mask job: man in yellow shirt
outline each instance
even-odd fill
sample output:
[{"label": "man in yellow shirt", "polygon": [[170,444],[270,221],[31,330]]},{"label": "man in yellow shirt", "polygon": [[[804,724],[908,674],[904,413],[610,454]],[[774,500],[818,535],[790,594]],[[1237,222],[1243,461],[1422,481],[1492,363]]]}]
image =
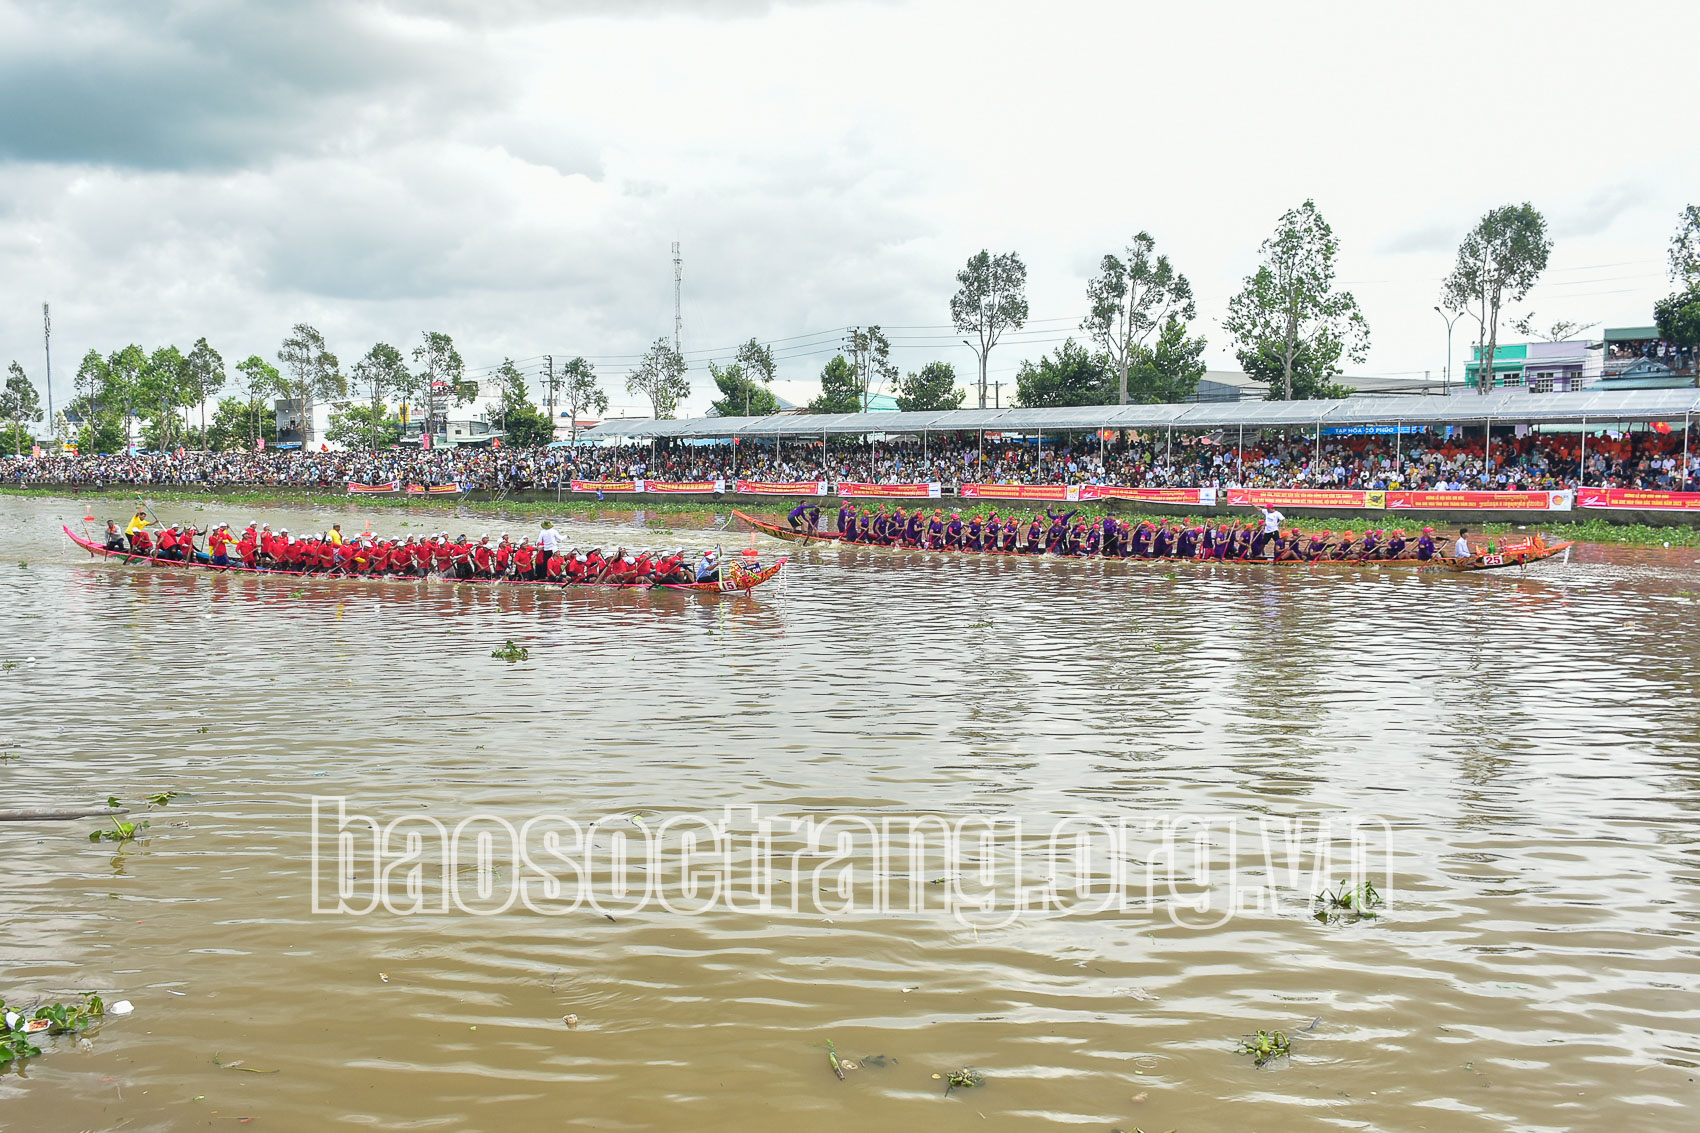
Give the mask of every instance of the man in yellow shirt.
[{"label": "man in yellow shirt", "polygon": [[344,543],[344,538],[340,528],[340,524],[333,524],[328,534],[328,538],[331,543],[336,546],[340,546]]},{"label": "man in yellow shirt", "polygon": [[151,523],[144,508],[139,508],[125,530],[125,536],[132,536],[138,532],[146,529]]}]

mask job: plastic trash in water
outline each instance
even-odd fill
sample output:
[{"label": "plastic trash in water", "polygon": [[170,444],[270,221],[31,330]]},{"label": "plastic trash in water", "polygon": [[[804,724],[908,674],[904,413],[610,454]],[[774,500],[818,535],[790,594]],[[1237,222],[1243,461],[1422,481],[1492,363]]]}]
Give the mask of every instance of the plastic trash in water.
[{"label": "plastic trash in water", "polygon": [[125,1015],[131,1013],[134,1009],[133,1004],[127,1000],[120,1000],[106,1007],[106,1013],[113,1015]]}]

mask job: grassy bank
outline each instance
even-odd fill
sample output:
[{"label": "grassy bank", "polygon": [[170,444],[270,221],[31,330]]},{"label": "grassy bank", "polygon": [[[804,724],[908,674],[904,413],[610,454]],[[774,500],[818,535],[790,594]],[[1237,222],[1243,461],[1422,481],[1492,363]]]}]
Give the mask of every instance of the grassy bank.
[{"label": "grassy bank", "polygon": [[[142,497],[152,506],[215,505],[311,506],[361,514],[481,514],[544,518],[561,516],[621,523],[639,512],[647,518],[678,517],[684,526],[708,526],[735,507],[768,517],[789,507],[790,497],[715,501],[648,496],[599,501],[585,498],[513,499],[401,496],[348,496],[345,492],[255,488],[203,491],[166,488],[141,497],[134,489],[69,489],[0,487],[0,495],[103,502],[95,511],[100,518],[126,518],[120,514]],[[1387,513],[1370,516],[1303,516],[1291,520],[1304,530],[1362,530],[1365,526],[1400,527],[1413,533],[1427,523],[1449,537],[1462,522],[1473,532],[1499,534],[1540,530],[1548,539],[1619,545],[1700,547],[1700,525],[1653,526],[1614,522],[1598,515],[1571,521],[1497,522],[1449,516],[1444,523],[1417,513]],[[1114,507],[1115,514],[1131,521],[1172,521],[1182,516],[1137,512]],[[954,501],[933,501],[934,506],[965,506]],[[836,505],[823,499],[823,511],[830,512]],[[238,523],[241,517],[215,517]],[[1246,516],[1245,509],[1235,509],[1233,515]]]}]

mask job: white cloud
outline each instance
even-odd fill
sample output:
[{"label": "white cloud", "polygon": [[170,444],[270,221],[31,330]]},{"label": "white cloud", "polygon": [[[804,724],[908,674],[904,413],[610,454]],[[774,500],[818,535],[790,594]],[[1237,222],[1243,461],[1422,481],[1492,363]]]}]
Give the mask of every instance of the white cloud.
[{"label": "white cloud", "polygon": [[[1529,302],[1545,316],[1639,324],[1663,290],[1663,248],[1700,165],[1687,126],[1687,82],[1680,68],[1621,66],[1603,83],[1598,38],[1575,30],[1602,20],[1686,43],[1700,16],[1672,7],[1434,4],[1414,15],[1343,5],[1292,7],[993,2],[579,5],[568,19],[543,3],[289,8],[148,4],[62,21],[41,6],[0,3],[0,92],[53,113],[14,115],[0,131],[0,358],[17,357],[39,375],[39,302],[54,301],[60,398],[82,350],[209,338],[230,358],[272,352],[292,322],[314,321],[349,360],[380,338],[406,346],[426,327],[451,332],[471,365],[579,352],[597,359],[619,404],[618,370],[672,325],[671,240],[684,243],[686,349],[726,348],[750,336],[779,340],[787,378],[810,378],[833,348],[835,326],[938,327],[963,258],[982,247],[1022,252],[1029,266],[1033,330],[992,355],[994,377],[1071,334],[1096,260],[1145,227],[1195,284],[1212,368],[1234,365],[1217,320],[1278,214],[1314,196],[1342,240],[1342,269],[1373,325],[1369,373],[1439,372],[1445,332],[1429,309],[1462,229],[1489,206],[1528,199],[1547,212],[1559,241],[1552,272]],[[937,355],[973,367],[948,329],[894,331],[905,371]],[[1481,43],[1517,44],[1517,65],[1491,68]],[[115,69],[93,66],[122,41],[133,45]]]}]

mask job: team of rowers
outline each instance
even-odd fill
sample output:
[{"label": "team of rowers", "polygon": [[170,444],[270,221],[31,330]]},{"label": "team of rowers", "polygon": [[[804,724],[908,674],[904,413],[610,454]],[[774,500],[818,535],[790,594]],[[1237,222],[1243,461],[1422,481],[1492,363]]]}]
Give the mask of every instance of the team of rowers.
[{"label": "team of rowers", "polygon": [[338,523],[324,532],[292,537],[287,528],[273,532],[269,524],[250,524],[239,533],[221,522],[200,533],[193,526],[161,525],[157,535],[147,529],[153,525],[144,509],[121,531],[115,521],[106,524],[105,549],[166,561],[195,562],[220,568],[232,567],[324,575],[420,577],[432,575],[461,580],[527,581],[564,584],[649,585],[719,582],[719,562],[715,550],[706,550],[694,565],[679,548],[663,552],[619,547],[606,556],[601,547],[564,547],[551,521],[545,521],[536,539],[512,540],[507,534],[470,540],[465,533],[452,540],[445,531],[434,536],[389,538],[363,532],[345,538]]},{"label": "team of rowers", "polygon": [[[844,503],[838,510],[836,531],[820,532],[820,506],[803,500],[787,514],[793,531],[835,536],[844,542],[923,549],[1127,558],[1317,561],[1412,559],[1426,562],[1440,555],[1433,528],[1425,527],[1414,541],[1403,530],[1323,531],[1306,534],[1295,527],[1282,528],[1283,515],[1261,507],[1262,521],[1205,523],[1194,520],[1145,521],[1134,524],[1110,516],[1082,518],[1079,510],[1029,515],[975,514],[964,520],[959,511],[897,509],[890,515],[882,504],[877,511]],[[1463,558],[1472,554],[1466,531],[1460,531],[1455,554]]]}]

